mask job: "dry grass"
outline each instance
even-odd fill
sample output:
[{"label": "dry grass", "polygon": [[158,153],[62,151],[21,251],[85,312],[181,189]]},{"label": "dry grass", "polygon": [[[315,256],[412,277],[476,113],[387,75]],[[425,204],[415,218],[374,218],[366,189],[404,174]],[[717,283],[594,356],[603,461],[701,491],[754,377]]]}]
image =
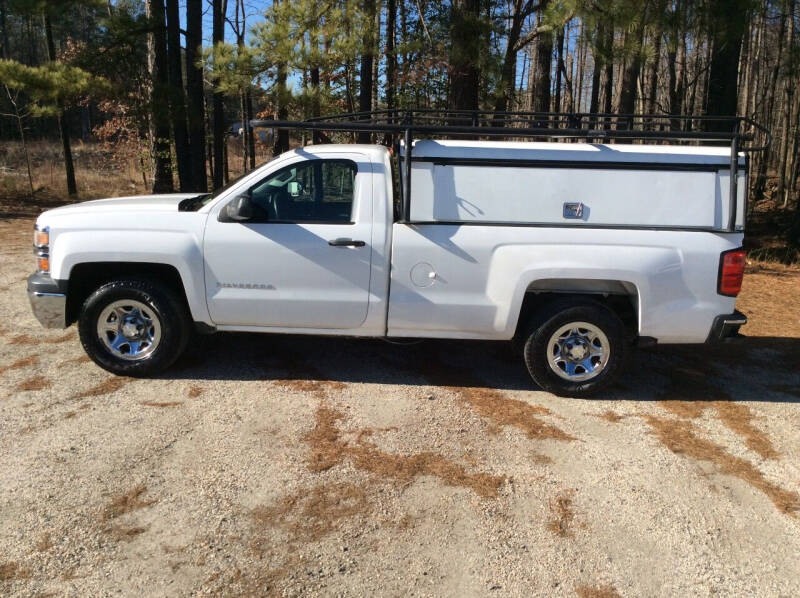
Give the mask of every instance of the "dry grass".
[{"label": "dry grass", "polygon": [[6,365],[0,366],[0,375],[8,371],[20,369],[28,367],[35,365],[38,361],[38,356],[32,355],[27,357],[21,358],[17,360],[10,364]]},{"label": "dry grass", "polygon": [[27,579],[31,577],[31,571],[27,568],[23,567],[12,561],[10,562],[0,563],[0,581],[7,581]]},{"label": "dry grass", "polygon": [[659,403],[666,410],[679,417],[686,419],[695,419],[700,417],[708,406],[708,404],[698,401],[664,400]]},{"label": "dry grass", "polygon": [[52,538],[50,533],[44,532],[35,543],[35,547],[36,551],[41,552],[45,552],[50,550],[54,545]]},{"label": "dry grass", "polygon": [[700,437],[697,429],[690,421],[649,416],[644,417],[658,439],[672,452],[693,459],[713,464],[721,473],[738,478],[765,494],[782,513],[793,515],[800,509],[800,496],[795,492],[786,490],[767,480],[761,472],[749,462],[730,454],[722,447],[705,438]]},{"label": "dry grass", "polygon": [[87,355],[84,354],[77,357],[68,359],[62,362],[60,365],[82,364],[91,362],[91,358]]},{"label": "dry grass", "polygon": [[698,419],[706,409],[713,409],[717,418],[727,427],[742,438],[749,449],[755,452],[765,459],[774,459],[780,456],[767,435],[753,424],[754,416],[750,408],[743,404],[730,401],[715,401],[706,403],[681,401],[668,401],[660,403],[664,408],[683,419]]},{"label": "dry grass", "polygon": [[[34,208],[18,204],[22,202],[39,207],[43,201],[65,203],[61,198],[66,194],[66,181],[59,143],[44,141],[32,141],[28,147],[32,164],[33,183],[36,194],[32,202],[29,198],[29,185],[22,151],[18,143],[5,140],[3,159],[11,171],[0,179],[0,214],[7,213],[18,215],[35,215]],[[149,193],[143,184],[139,162],[135,159],[116,161],[98,142],[83,143],[79,140],[74,147],[75,173],[80,200],[121,195]]]},{"label": "dry grass", "polygon": [[26,379],[18,384],[15,388],[16,391],[40,391],[51,387],[51,382],[43,376],[38,375]]},{"label": "dry grass", "polygon": [[366,515],[371,511],[366,492],[360,487],[351,483],[339,483],[335,484],[322,484],[285,497],[276,505],[268,507],[262,506],[253,510],[252,517],[258,526],[279,527],[289,532],[290,541],[316,541],[338,528],[343,520],[360,515]]},{"label": "dry grass", "polygon": [[533,463],[542,465],[549,464],[553,464],[553,459],[550,457],[541,453],[533,452],[531,455],[531,459]]},{"label": "dry grass", "polygon": [[139,535],[147,531],[147,528],[139,526],[113,525],[104,530],[115,540],[129,542]]},{"label": "dry grass", "polygon": [[190,398],[196,398],[202,395],[204,391],[201,387],[196,385],[193,385],[188,388],[187,395]]},{"label": "dry grass", "polygon": [[304,438],[311,448],[308,464],[310,470],[316,472],[324,471],[347,460],[360,470],[385,478],[407,483],[420,476],[435,476],[446,485],[467,488],[484,498],[496,496],[505,478],[483,473],[470,473],[462,466],[434,453],[425,452],[407,456],[388,453],[362,439],[370,434],[362,430],[356,432],[356,444],[351,445],[341,437],[341,433],[336,424],[343,418],[342,414],[322,404],[317,410],[315,417],[315,426]]},{"label": "dry grass", "polygon": [[72,340],[76,338],[76,334],[74,330],[66,333],[58,337],[53,338],[48,340],[49,343],[56,343],[54,344],[63,343]]},{"label": "dry grass", "polygon": [[618,414],[615,412],[610,410],[606,410],[605,412],[597,414],[589,414],[589,415],[602,419],[611,423],[617,423],[625,418],[626,416]]},{"label": "dry grass", "polygon": [[288,388],[293,391],[311,393],[320,398],[326,398],[328,391],[339,391],[347,387],[344,383],[336,381],[313,380],[303,379],[286,379],[284,380],[275,380],[276,383]]},{"label": "dry grass", "polygon": [[774,266],[765,271],[750,268],[744,278],[742,291],[737,301],[737,308],[748,315],[748,324],[742,328],[742,333],[749,336],[800,337],[800,309],[786,309],[788,297],[800,297],[800,268]]},{"label": "dry grass", "polygon": [[572,507],[573,499],[572,501],[573,491],[563,491],[550,502],[550,507],[553,517],[547,526],[550,531],[563,538],[571,537],[573,533],[571,526],[575,516]]},{"label": "dry grass", "polygon": [[747,447],[766,459],[777,459],[780,455],[767,435],[752,424],[754,416],[751,410],[745,404],[730,402],[714,402],[712,406],[715,410],[718,418],[732,431],[743,438]]},{"label": "dry grass", "polygon": [[22,335],[17,335],[8,340],[8,343],[11,345],[39,344],[40,340],[37,339],[26,334],[20,334]]},{"label": "dry grass", "polygon": [[507,397],[502,392],[492,389],[473,387],[450,387],[449,389],[457,393],[463,402],[469,406],[482,416],[501,426],[513,426],[525,432],[529,438],[538,439],[574,440],[574,438],[557,427],[546,422],[535,416],[551,414],[547,408]]},{"label": "dry grass", "polygon": [[[743,404],[734,402],[730,396],[712,383],[706,373],[690,368],[677,368],[669,374],[670,384],[660,398],[660,405],[670,412],[684,419],[698,419],[708,408],[713,409],[716,417],[728,428],[743,439],[747,447],[766,459],[773,459],[779,456],[768,436],[753,424],[754,416],[750,408]],[[687,397],[691,400],[682,400]]]},{"label": "dry grass", "polygon": [[131,379],[117,376],[108,379],[84,391],[78,393],[72,396],[71,399],[80,399],[101,396],[115,392],[119,390],[128,383]]},{"label": "dry grass", "polygon": [[105,521],[111,520],[125,514],[154,504],[156,500],[148,500],[141,498],[147,492],[146,485],[140,484],[124,492],[113,496],[109,504],[102,513],[102,519]]},{"label": "dry grass", "polygon": [[598,586],[580,585],[575,587],[575,592],[579,598],[621,598],[621,596],[613,586],[608,584]]},{"label": "dry grass", "polygon": [[147,407],[166,408],[178,406],[182,405],[183,403],[179,401],[165,401],[161,402],[157,401],[140,401],[139,405]]}]

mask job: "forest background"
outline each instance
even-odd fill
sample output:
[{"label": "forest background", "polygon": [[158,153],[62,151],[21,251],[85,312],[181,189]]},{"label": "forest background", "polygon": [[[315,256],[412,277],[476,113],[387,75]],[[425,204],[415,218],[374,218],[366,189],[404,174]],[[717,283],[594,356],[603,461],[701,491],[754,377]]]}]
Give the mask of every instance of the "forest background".
[{"label": "forest background", "polygon": [[670,129],[694,130],[705,125],[699,120],[667,118],[692,115],[746,116],[760,122],[773,133],[769,151],[751,154],[749,181],[750,255],[793,263],[800,252],[800,92],[800,8],[794,0],[310,0],[0,0],[0,215],[28,213],[60,202],[126,193],[212,190],[305,139],[241,125],[257,118],[301,119],[333,113],[412,108],[483,110],[488,125],[492,114],[509,111],[660,115]]}]

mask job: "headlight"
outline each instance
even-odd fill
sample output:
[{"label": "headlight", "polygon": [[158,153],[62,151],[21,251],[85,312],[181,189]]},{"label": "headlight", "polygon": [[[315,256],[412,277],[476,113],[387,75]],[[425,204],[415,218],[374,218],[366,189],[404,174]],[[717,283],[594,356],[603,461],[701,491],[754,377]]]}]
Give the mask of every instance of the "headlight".
[{"label": "headlight", "polygon": [[50,268],[49,259],[49,227],[44,227],[40,229],[36,225],[34,232],[34,253],[37,257],[37,270],[41,273],[48,273]]},{"label": "headlight", "polygon": [[34,247],[39,248],[45,247],[49,247],[49,234],[50,230],[48,226],[40,229],[36,226],[34,233]]}]

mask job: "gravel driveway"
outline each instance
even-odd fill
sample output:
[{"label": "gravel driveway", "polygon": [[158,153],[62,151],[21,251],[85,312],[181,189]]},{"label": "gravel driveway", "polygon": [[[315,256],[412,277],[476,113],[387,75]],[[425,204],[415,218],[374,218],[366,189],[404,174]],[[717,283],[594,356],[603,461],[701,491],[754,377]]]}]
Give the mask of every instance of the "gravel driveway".
[{"label": "gravel driveway", "polygon": [[[24,278],[33,267],[30,220],[0,220],[0,595],[33,596],[335,595],[340,596],[800,596],[800,338],[766,336],[715,348],[663,348],[638,353],[620,387],[596,400],[561,399],[533,389],[520,360],[504,344],[436,342],[401,347],[378,341],[225,334],[199,339],[178,366],[158,380],[113,378],[85,358],[74,330],[45,331],[34,321],[27,304]],[[782,299],[794,313],[800,292],[800,276],[779,281],[795,291]],[[744,303],[756,301],[746,278]]]}]

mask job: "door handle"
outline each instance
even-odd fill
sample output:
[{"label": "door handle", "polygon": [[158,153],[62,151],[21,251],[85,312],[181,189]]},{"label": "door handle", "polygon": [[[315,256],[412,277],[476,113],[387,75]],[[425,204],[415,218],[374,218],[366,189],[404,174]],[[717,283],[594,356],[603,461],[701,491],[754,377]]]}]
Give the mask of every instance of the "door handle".
[{"label": "door handle", "polygon": [[363,241],[358,240],[354,240],[347,238],[336,238],[338,239],[329,240],[328,243],[330,246],[341,247],[347,246],[356,247],[363,247],[366,243]]}]

